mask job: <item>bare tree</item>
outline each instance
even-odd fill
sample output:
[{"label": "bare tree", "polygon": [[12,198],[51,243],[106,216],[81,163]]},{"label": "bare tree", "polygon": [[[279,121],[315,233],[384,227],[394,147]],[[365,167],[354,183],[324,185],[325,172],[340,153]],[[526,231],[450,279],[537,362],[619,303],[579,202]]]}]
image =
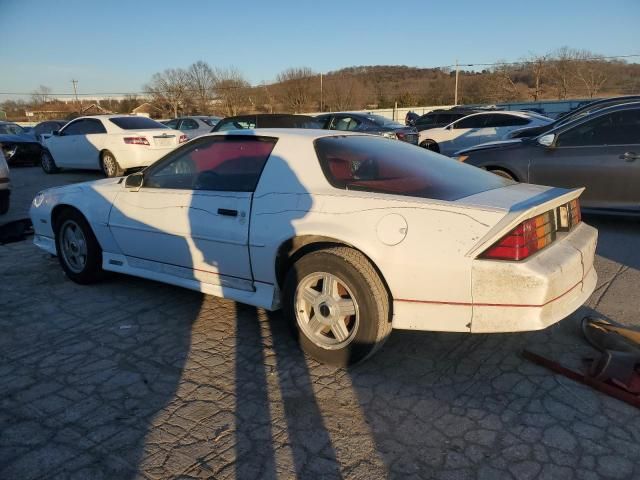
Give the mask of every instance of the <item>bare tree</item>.
[{"label": "bare tree", "polygon": [[340,74],[338,75],[332,75],[325,77],[324,84],[324,102],[330,111],[342,111],[360,107],[363,102],[362,96],[363,92],[363,87],[359,81],[352,76]]},{"label": "bare tree", "polygon": [[572,85],[571,80],[575,75],[575,51],[567,47],[563,47],[552,54],[552,59],[550,65],[552,83],[554,84],[558,99],[566,99],[570,92]]},{"label": "bare tree", "polygon": [[319,86],[319,77],[308,67],[289,68],[277,75],[277,81],[282,84],[282,101],[288,108],[294,112],[301,112],[305,110],[311,102],[315,84]]},{"label": "bare tree", "polygon": [[41,85],[36,90],[32,92],[31,97],[32,103],[35,105],[43,105],[47,103],[51,94],[51,88]]},{"label": "bare tree", "polygon": [[584,84],[588,95],[591,99],[600,91],[605,84],[608,78],[605,69],[606,65],[604,60],[601,56],[597,56],[588,51],[579,51],[577,55],[575,70],[575,77]]},{"label": "bare tree", "polygon": [[187,99],[188,85],[188,73],[184,70],[179,68],[177,69],[167,69],[160,73],[155,73],[152,77],[150,83],[145,86],[145,90],[149,93],[152,98],[152,102],[158,107],[164,110],[168,109],[177,118],[180,107],[183,108]]},{"label": "bare tree", "polygon": [[492,71],[495,97],[499,100],[514,100],[520,98],[520,88],[514,80],[514,75],[519,67],[510,65],[506,63],[500,63],[495,66]]},{"label": "bare tree", "polygon": [[543,77],[545,74],[548,67],[548,59],[546,55],[540,56],[535,55],[528,58],[526,61],[529,67],[528,68],[533,78],[533,86],[529,88],[529,94],[532,98],[533,101],[537,101],[541,98],[543,91]]},{"label": "bare tree", "polygon": [[210,112],[212,102],[215,96],[215,89],[217,81],[216,74],[209,64],[201,60],[192,64],[187,71],[187,76],[189,91],[188,96],[194,98],[198,113],[204,114]]},{"label": "bare tree", "polygon": [[223,113],[228,116],[236,115],[249,104],[249,91],[250,85],[239,70],[233,66],[228,68],[220,68],[215,70],[216,81],[215,90],[219,104]]}]

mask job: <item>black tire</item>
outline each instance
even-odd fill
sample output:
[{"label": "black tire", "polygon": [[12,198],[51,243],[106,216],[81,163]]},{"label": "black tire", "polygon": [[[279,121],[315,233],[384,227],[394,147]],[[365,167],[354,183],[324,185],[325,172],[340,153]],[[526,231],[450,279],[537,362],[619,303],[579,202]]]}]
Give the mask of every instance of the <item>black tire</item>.
[{"label": "black tire", "polygon": [[10,195],[8,194],[4,194],[0,195],[0,215],[5,214],[7,213],[10,207]]},{"label": "black tire", "polygon": [[[73,281],[79,284],[90,284],[101,280],[104,276],[104,272],[102,269],[102,250],[90,226],[82,214],[75,210],[65,210],[55,219],[55,238],[57,255],[60,263],[66,275]],[[69,228],[74,232],[78,229],[82,234],[86,248],[86,253],[84,261],[82,265],[74,264],[66,257],[68,256],[65,252],[69,250],[69,245],[64,245],[65,241],[63,237],[67,228]],[[82,242],[76,242],[76,248],[81,248]]]},{"label": "black tire", "polygon": [[504,178],[511,179],[509,180],[517,181],[515,177],[509,172],[505,170],[501,169],[488,169],[488,171]]},{"label": "black tire", "polygon": [[[320,362],[343,367],[358,363],[373,355],[385,342],[392,330],[389,295],[379,275],[365,256],[356,250],[346,247],[333,247],[309,253],[298,260],[287,273],[283,293],[283,306],[285,315],[292,326],[299,344],[304,352]],[[296,307],[296,294],[299,286],[310,276],[325,272],[334,276],[348,288],[357,306],[357,323],[352,316],[353,328],[349,342],[341,348],[331,349],[320,346],[309,337],[299,325]]]},{"label": "black tire", "polygon": [[439,145],[434,140],[428,139],[420,143],[420,146],[427,149],[438,153],[440,152]]},{"label": "black tire", "polygon": [[105,177],[111,178],[114,177],[119,177],[124,175],[125,170],[121,168],[114,155],[110,151],[106,150],[101,153],[101,167]]},{"label": "black tire", "polygon": [[60,171],[56,164],[51,154],[48,150],[42,150],[40,164],[44,172],[48,174],[54,174]]}]

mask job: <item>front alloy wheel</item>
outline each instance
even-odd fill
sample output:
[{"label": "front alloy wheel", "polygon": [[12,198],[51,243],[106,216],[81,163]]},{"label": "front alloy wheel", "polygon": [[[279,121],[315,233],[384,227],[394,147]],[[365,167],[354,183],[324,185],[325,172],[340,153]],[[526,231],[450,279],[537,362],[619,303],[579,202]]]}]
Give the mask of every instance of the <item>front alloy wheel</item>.
[{"label": "front alloy wheel", "polygon": [[67,276],[76,283],[87,284],[100,280],[103,276],[102,265],[102,251],[91,228],[81,213],[74,210],[67,210],[57,217],[55,223],[57,225],[55,238],[57,254],[61,265]]}]

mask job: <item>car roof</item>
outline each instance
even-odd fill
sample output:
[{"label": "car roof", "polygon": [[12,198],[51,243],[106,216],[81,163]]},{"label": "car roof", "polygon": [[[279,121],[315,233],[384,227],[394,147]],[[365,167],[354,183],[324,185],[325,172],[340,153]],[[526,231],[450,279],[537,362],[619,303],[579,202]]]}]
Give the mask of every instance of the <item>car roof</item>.
[{"label": "car roof", "polygon": [[632,109],[636,109],[640,108],[640,100],[632,102],[617,104],[597,110],[587,115],[585,115],[565,123],[563,123],[544,133],[541,135],[563,131],[568,129],[574,126],[590,120],[594,118],[602,116],[615,111]]}]

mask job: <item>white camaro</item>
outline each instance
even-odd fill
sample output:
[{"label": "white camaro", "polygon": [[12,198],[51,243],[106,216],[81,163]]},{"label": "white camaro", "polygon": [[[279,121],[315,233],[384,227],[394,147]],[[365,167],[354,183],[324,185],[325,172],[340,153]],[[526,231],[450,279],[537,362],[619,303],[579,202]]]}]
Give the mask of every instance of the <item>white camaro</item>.
[{"label": "white camaro", "polygon": [[188,141],[188,136],[177,130],[173,130],[162,124],[146,117],[129,115],[97,115],[77,118],[67,124],[63,128],[44,138],[44,147],[41,162],[43,170],[48,173],[55,173],[60,168],[72,168],[102,170],[107,177],[122,176],[127,169],[148,166],[182,143]]},{"label": "white camaro", "polygon": [[460,332],[512,332],[541,329],[568,316],[585,302],[597,285],[593,262],[598,231],[581,222],[578,198],[583,191],[519,184],[412,145],[376,136],[319,130],[234,131],[198,137],[142,171],[121,179],[108,179],[47,190],[35,196],[31,210],[36,245],[57,256],[68,277],[79,283],[95,282],[107,270],[153,279],[273,310],[282,307],[297,327],[303,350],[321,361],[344,365],[367,358],[386,340],[392,328]]},{"label": "white camaro", "polygon": [[549,124],[554,120],[532,112],[504,111],[489,111],[472,114],[462,118],[444,127],[424,130],[419,133],[419,145],[448,156],[453,156],[455,152],[484,143],[506,139],[511,131],[525,127],[534,127]]}]

